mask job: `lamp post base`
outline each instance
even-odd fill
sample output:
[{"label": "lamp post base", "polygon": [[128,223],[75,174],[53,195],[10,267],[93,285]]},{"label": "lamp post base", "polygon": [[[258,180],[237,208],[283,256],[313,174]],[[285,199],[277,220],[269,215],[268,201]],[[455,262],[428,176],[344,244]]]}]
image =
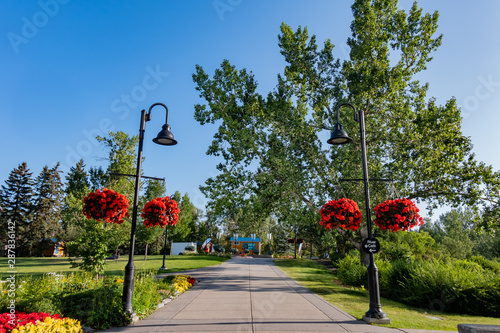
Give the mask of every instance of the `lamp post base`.
[{"label": "lamp post base", "polygon": [[368,322],[366,323],[383,324],[390,324],[391,322],[392,321],[388,318],[387,317],[383,318],[376,318],[370,317],[365,315],[364,317],[363,315],[363,321]]}]

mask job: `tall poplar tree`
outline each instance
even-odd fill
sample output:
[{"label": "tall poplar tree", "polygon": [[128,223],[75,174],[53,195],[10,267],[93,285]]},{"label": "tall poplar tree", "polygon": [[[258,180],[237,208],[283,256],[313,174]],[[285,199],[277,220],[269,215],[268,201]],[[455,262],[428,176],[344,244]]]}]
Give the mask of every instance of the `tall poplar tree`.
[{"label": "tall poplar tree", "polygon": [[[475,159],[470,139],[462,134],[460,111],[453,97],[441,105],[427,94],[429,85],[418,81],[415,76],[423,71],[442,41],[442,36],[437,33],[438,13],[423,13],[416,3],[407,11],[398,9],[397,0],[356,0],[352,6],[354,17],[351,27],[352,36],[347,41],[350,51],[348,60],[334,59],[333,54],[334,45],[327,39],[319,49],[315,36],[309,36],[308,29],[299,27],[295,30],[283,23],[279,40],[280,51],[286,62],[283,74],[279,74],[276,88],[265,96],[258,93],[256,78],[246,69],[238,69],[225,59],[211,77],[198,64],[193,79],[200,94],[206,103],[195,105],[195,118],[201,125],[218,123],[218,130],[206,153],[225,159],[217,167],[219,174],[208,179],[201,190],[209,199],[210,209],[228,217],[235,208],[250,207],[245,203],[259,201],[261,205],[252,205],[262,212],[273,213],[282,220],[293,215],[289,211],[296,210],[297,214],[307,207],[318,216],[314,223],[319,221],[318,211],[327,200],[348,197],[358,202],[363,212],[363,184],[339,182],[344,178],[362,178],[359,126],[355,120],[351,109],[342,109],[340,118],[344,128],[354,140],[351,144],[331,147],[320,137],[320,131],[331,131],[336,123],[335,106],[347,101],[363,112],[366,120],[367,154],[370,178],[393,178],[394,182],[370,183],[372,204],[400,196],[427,203],[430,208],[445,204],[456,206],[464,205],[487,211],[492,218],[482,226],[497,226],[500,207],[500,173]],[[361,246],[359,232],[338,230],[359,250]]]}]

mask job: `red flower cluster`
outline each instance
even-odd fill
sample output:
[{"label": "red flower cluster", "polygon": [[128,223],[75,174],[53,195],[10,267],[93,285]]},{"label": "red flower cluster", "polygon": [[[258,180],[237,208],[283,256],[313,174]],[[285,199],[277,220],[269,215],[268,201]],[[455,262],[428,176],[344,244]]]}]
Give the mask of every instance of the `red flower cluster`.
[{"label": "red flower cluster", "polygon": [[110,189],[103,188],[103,191],[97,190],[96,192],[92,192],[84,198],[83,214],[90,219],[94,219],[98,221],[103,220],[109,223],[115,223],[119,224],[123,223],[123,219],[128,215],[128,210],[129,202],[125,195],[123,195]]},{"label": "red flower cluster", "polygon": [[[29,323],[36,324],[37,321],[44,321],[46,317],[51,317],[55,319],[60,318],[58,314],[51,315],[48,313],[32,313],[26,314],[25,312],[21,312],[15,311],[14,316],[15,317],[13,321],[10,313],[6,313],[0,314],[0,333],[8,333],[12,330],[19,327],[24,326]],[[14,322],[15,325],[12,325],[12,322]]]},{"label": "red flower cluster", "polygon": [[324,226],[328,230],[334,228],[341,228],[345,229],[356,230],[359,228],[362,221],[362,215],[356,202],[350,199],[342,198],[336,201],[332,200],[328,201],[320,210],[321,217],[320,225]]},{"label": "red flower cluster", "polygon": [[189,276],[187,279],[187,280],[191,285],[191,286],[195,284],[196,281],[195,278]]},{"label": "red flower cluster", "polygon": [[146,203],[143,209],[143,213],[141,215],[144,219],[144,225],[149,228],[160,225],[163,228],[168,225],[176,225],[178,221],[179,217],[180,210],[176,201],[171,199],[168,196],[164,198],[156,198]]},{"label": "red flower cluster", "polygon": [[375,223],[383,230],[387,230],[388,229],[394,232],[401,230],[405,231],[416,226],[424,225],[423,218],[418,214],[419,210],[411,200],[404,198],[403,199],[387,200],[385,202],[381,203],[374,208],[376,215]]}]

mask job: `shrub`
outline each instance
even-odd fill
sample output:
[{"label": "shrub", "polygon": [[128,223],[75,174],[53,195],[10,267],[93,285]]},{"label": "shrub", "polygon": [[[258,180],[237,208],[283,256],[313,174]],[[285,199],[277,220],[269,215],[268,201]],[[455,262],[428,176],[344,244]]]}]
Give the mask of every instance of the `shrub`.
[{"label": "shrub", "polygon": [[259,250],[255,249],[254,251],[253,249],[253,253],[257,255],[259,254]]},{"label": "shrub", "polygon": [[470,261],[477,263],[482,266],[485,270],[489,270],[495,273],[499,274],[500,272],[500,262],[488,259],[482,256],[474,256],[470,258]]},{"label": "shrub", "polygon": [[134,285],[133,304],[133,308],[135,313],[140,317],[145,317],[150,314],[156,309],[156,305],[160,302],[162,298],[158,291],[158,286],[155,282],[155,275],[152,271],[147,273],[143,273],[136,276]]},{"label": "shrub", "polygon": [[434,261],[400,260],[393,263],[383,289],[383,294],[388,298],[419,307],[442,311],[475,315],[500,316],[500,308],[498,301],[500,294],[500,277],[488,273],[477,263],[463,260],[445,263]]},{"label": "shrub", "polygon": [[231,251],[231,253],[236,254],[238,253],[238,249],[234,248],[232,248]]},{"label": "shrub", "polygon": [[351,286],[366,286],[367,282],[366,267],[362,266],[359,258],[352,255],[348,255],[342,259],[338,261],[338,277],[342,283]]}]

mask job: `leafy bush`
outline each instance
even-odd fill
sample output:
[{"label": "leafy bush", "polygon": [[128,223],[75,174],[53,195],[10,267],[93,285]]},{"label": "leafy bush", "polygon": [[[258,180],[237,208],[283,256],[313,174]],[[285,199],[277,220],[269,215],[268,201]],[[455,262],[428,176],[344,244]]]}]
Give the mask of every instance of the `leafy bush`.
[{"label": "leafy bush", "polygon": [[500,278],[494,274],[488,273],[477,263],[463,260],[459,260],[446,263],[436,261],[400,260],[393,263],[389,274],[384,277],[382,292],[385,297],[408,304],[433,310],[476,315],[500,316],[500,308],[498,301],[500,294]]},{"label": "leafy bush", "polygon": [[358,286],[367,285],[367,278],[366,271],[367,273],[366,267],[362,266],[359,258],[352,255],[348,255],[342,259],[338,261],[338,277],[342,283],[351,286]]},{"label": "leafy bush", "polygon": [[155,282],[155,274],[151,272],[139,274],[135,277],[133,300],[133,308],[136,315],[142,318],[150,314],[156,309],[156,305],[160,302],[162,298],[158,291],[158,286]]},{"label": "leafy bush", "polygon": [[489,270],[495,273],[499,274],[500,272],[500,262],[493,260],[488,259],[482,256],[474,256],[470,258],[470,261],[477,263],[482,266],[485,270]]},{"label": "leafy bush", "polygon": [[185,248],[185,251],[190,251],[194,252],[195,250],[195,246],[191,245],[187,245]]},{"label": "leafy bush", "polygon": [[238,253],[238,249],[234,248],[232,248],[231,251],[231,253],[236,254]]}]

